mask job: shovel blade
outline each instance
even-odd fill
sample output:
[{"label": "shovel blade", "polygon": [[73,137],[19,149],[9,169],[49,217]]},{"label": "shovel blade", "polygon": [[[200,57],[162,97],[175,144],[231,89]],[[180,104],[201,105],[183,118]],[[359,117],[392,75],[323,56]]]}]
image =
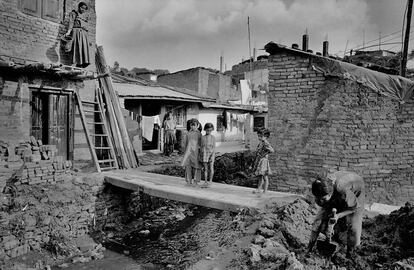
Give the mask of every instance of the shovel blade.
[{"label": "shovel blade", "polygon": [[330,257],[334,255],[338,248],[338,244],[336,242],[332,242],[320,240],[318,240],[317,243],[317,248],[321,255],[325,256],[326,257]]}]

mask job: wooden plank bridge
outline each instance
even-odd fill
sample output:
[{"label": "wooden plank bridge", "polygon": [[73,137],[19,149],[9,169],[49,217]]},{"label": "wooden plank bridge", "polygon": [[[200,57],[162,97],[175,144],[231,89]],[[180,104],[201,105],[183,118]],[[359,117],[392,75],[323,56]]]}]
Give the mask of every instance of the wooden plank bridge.
[{"label": "wooden plank bridge", "polygon": [[255,189],[219,183],[214,183],[208,188],[200,188],[201,184],[197,187],[185,185],[185,182],[183,178],[145,172],[139,169],[124,170],[112,171],[103,173],[105,177],[105,182],[115,186],[134,191],[141,191],[149,195],[157,197],[196,205],[228,211],[237,212],[242,209],[259,210],[263,209],[267,206],[274,204],[284,204],[296,200],[302,196],[290,193],[269,191],[265,194],[258,195],[251,192]]}]

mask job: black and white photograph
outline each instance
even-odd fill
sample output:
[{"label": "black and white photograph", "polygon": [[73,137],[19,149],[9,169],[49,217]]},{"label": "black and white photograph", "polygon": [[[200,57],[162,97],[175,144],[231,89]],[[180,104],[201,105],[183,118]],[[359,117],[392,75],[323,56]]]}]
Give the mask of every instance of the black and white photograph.
[{"label": "black and white photograph", "polygon": [[414,270],[414,53],[413,0],[0,0],[0,270]]}]

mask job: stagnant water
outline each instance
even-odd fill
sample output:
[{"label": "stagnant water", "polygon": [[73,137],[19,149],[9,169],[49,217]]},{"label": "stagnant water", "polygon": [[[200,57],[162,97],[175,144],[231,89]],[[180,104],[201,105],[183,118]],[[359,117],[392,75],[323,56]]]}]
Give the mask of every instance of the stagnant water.
[{"label": "stagnant water", "polygon": [[[154,215],[140,223],[136,228],[129,228],[131,231],[123,236],[120,240],[108,239],[104,242],[104,246],[110,250],[120,253],[127,253],[130,258],[142,263],[152,263],[156,269],[176,269],[186,261],[188,256],[198,248],[195,239],[192,239],[192,229],[197,222],[209,214],[215,212],[215,210],[193,206],[187,211],[170,214],[174,215],[179,215],[182,220],[170,219],[170,216],[160,215],[162,216]],[[148,234],[141,232],[149,227]],[[163,212],[169,212],[167,209]]]},{"label": "stagnant water", "polygon": [[[199,252],[201,242],[205,240],[200,241],[200,226],[207,228],[217,224],[212,224],[211,220],[217,221],[221,218],[222,212],[217,210],[201,207],[178,204],[173,206],[165,206],[153,211],[144,214],[141,218],[114,230],[108,230],[96,236],[107,249],[104,253],[105,257],[101,260],[93,261],[86,263],[80,263],[70,264],[69,268],[64,268],[71,270],[100,270],[125,269],[129,270],[176,269],[184,269],[201,258]],[[52,269],[62,269],[56,267]]]}]

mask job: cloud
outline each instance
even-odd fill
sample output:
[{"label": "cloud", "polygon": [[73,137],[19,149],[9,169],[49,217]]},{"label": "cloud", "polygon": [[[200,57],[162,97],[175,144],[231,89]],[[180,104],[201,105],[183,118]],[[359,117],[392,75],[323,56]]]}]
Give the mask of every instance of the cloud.
[{"label": "cloud", "polygon": [[368,33],[378,33],[379,29],[370,10],[373,0],[294,0],[138,0],[98,0],[96,4],[98,19],[97,41],[104,46],[109,61],[118,60],[123,66],[132,67],[167,68],[171,70],[182,69],[197,66],[206,66],[217,68],[220,52],[223,51],[228,68],[242,59],[248,57],[247,24],[247,16],[250,16],[251,22],[252,45],[262,48],[269,41],[281,42],[286,44],[299,43],[306,27],[311,35],[311,48],[317,51],[321,51],[321,44],[326,34],[329,36],[331,51],[343,50],[348,39],[349,47],[357,45],[361,40],[363,28]]}]

